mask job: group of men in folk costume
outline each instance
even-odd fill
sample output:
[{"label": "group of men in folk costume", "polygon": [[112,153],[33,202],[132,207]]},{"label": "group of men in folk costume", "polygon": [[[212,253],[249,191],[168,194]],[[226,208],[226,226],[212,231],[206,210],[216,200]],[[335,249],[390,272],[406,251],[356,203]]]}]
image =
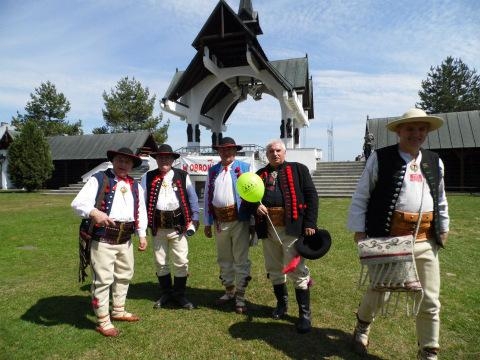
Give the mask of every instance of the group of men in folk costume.
[{"label": "group of men in folk costume", "polygon": [[[152,231],[155,263],[160,289],[160,297],[153,307],[161,308],[171,301],[188,310],[195,307],[185,294],[188,271],[188,236],[199,228],[199,207],[196,192],[187,173],[171,166],[180,155],[165,143],[150,155],[156,159],[158,168],[146,173],[139,184],[127,174],[142,161],[127,148],[106,152],[114,168],[91,177],[71,204],[80,216],[91,219],[94,224],[90,252],[92,275],[92,305],[98,320],[97,331],[106,336],[117,336],[118,332],[111,321],[138,321],[140,317],[125,311],[125,301],[129,283],[133,275],[133,250],[131,235],[136,232],[140,238],[139,251],[147,248],[146,228]],[[224,137],[216,147],[221,161],[209,169],[204,192],[204,233],[207,238],[215,237],[220,280],[226,292],[217,299],[218,306],[232,302],[237,313],[243,314],[248,311],[245,296],[250,277],[249,247],[255,235],[262,239],[265,266],[277,303],[272,315],[274,319],[282,319],[288,311],[287,277],[294,283],[299,315],[296,327],[298,333],[311,332],[310,288],[312,281],[301,250],[298,244],[306,244],[304,238],[322,243],[317,227],[318,195],[307,167],[299,162],[286,162],[286,147],[280,139],[266,145],[268,164],[257,171],[265,187],[263,198],[257,203],[249,203],[241,199],[236,188],[237,180],[243,173],[251,171],[249,164],[236,159],[237,152],[242,149],[231,137]],[[444,121],[417,109],[410,109],[399,119],[386,126],[400,138],[398,144],[374,152],[369,158],[352,200],[349,215],[348,226],[357,242],[369,237],[407,234],[412,232],[411,225],[403,214],[416,214],[420,190],[426,222],[420,222],[422,231],[415,244],[414,255],[424,293],[416,320],[419,359],[436,359],[439,348],[439,299],[440,281],[438,249],[444,246],[449,229],[449,218],[443,178],[443,164],[436,154],[421,148],[429,131],[439,128]],[[358,309],[352,350],[365,355],[369,344],[370,326],[378,311],[378,297],[383,295],[368,289]],[[323,255],[331,244],[325,242],[308,250]],[[109,308],[110,287],[112,292],[112,312]],[[174,267],[170,271],[170,257]]]}]

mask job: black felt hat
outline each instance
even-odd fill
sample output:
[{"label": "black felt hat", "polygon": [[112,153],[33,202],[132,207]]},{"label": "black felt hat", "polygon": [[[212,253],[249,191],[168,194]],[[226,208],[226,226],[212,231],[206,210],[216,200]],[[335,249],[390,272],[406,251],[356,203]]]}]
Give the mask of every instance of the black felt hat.
[{"label": "black felt hat", "polygon": [[223,148],[235,147],[237,151],[241,150],[243,147],[239,145],[236,145],[236,143],[234,139],[230,137],[225,137],[221,139],[219,145],[213,145],[212,148],[216,150]]},{"label": "black felt hat", "polygon": [[157,151],[150,154],[150,156],[155,158],[158,156],[171,156],[175,159],[179,158],[181,154],[173,152],[172,148],[170,145],[166,144],[163,144],[159,146]]},{"label": "black felt hat", "polygon": [[295,247],[298,253],[303,257],[307,259],[313,260],[318,259],[322,257],[329,251],[331,244],[331,237],[328,231],[323,229],[316,229],[315,234],[310,236],[300,236],[298,240],[295,243]]},{"label": "black felt hat", "polygon": [[112,162],[114,157],[117,155],[120,155],[125,156],[131,159],[132,159],[133,163],[134,163],[133,167],[137,167],[141,165],[142,163],[142,159],[138,156],[135,155],[132,151],[132,150],[126,147],[122,147],[117,150],[108,150],[107,152],[107,156],[108,160]]}]

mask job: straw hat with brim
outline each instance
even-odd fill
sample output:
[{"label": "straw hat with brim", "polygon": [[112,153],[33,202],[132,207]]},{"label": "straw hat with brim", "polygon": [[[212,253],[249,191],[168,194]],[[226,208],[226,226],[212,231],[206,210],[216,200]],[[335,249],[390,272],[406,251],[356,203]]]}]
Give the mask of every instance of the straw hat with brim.
[{"label": "straw hat with brim", "polygon": [[170,145],[166,144],[161,144],[163,145],[160,145],[157,151],[150,154],[151,157],[155,158],[158,156],[171,156],[175,159],[179,158],[181,154],[177,153],[173,152],[173,151]]},{"label": "straw hat with brim", "polygon": [[405,123],[410,123],[423,122],[429,124],[429,132],[435,130],[439,128],[443,125],[443,119],[439,117],[427,115],[422,109],[412,108],[403,114],[402,117],[387,124],[386,126],[388,130],[395,132],[398,126]]},{"label": "straw hat with brim", "polygon": [[295,243],[295,248],[299,254],[303,257],[307,259],[313,260],[318,259],[322,257],[329,251],[331,244],[331,237],[328,231],[324,229],[316,229],[315,234],[310,236],[300,236]]},{"label": "straw hat with brim", "polygon": [[134,153],[130,149],[126,147],[123,147],[119,149],[115,151],[116,150],[108,150],[107,152],[107,156],[108,160],[112,162],[115,156],[117,155],[121,155],[130,158],[133,162],[134,163],[133,167],[137,167],[141,165],[142,163],[142,159],[138,156],[134,155]]},{"label": "straw hat with brim", "polygon": [[236,145],[235,141],[233,138],[229,137],[225,137],[221,139],[219,145],[213,145],[212,148],[216,150],[218,150],[224,148],[228,148],[235,147],[237,151],[241,150],[243,147],[239,145]]}]

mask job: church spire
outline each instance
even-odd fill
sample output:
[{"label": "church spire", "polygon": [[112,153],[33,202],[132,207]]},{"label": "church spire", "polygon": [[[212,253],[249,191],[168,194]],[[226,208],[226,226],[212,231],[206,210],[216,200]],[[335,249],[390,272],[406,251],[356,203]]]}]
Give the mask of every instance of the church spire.
[{"label": "church spire", "polygon": [[[240,0],[239,11],[238,9],[238,14],[242,19],[243,20],[253,20],[253,9],[251,0]],[[248,15],[248,19],[246,18]]]},{"label": "church spire", "polygon": [[240,0],[238,15],[245,25],[249,27],[256,35],[262,34],[263,33],[260,27],[259,20],[257,12],[253,10],[252,1],[250,0]]}]

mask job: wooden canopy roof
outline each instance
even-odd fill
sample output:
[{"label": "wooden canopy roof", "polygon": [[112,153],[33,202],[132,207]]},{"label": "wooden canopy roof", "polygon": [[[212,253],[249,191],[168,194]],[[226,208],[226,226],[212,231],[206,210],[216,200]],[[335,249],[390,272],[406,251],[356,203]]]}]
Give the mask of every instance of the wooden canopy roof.
[{"label": "wooden canopy roof", "polygon": [[[476,148],[480,147],[480,110],[473,111],[457,112],[435,114],[431,114],[440,117],[444,120],[444,125],[435,131],[430,132],[423,146],[425,149],[447,149],[470,148]],[[397,135],[393,132],[387,130],[386,125],[400,117],[389,117],[383,118],[367,119],[367,131],[373,134],[374,138],[374,149],[382,148],[397,143]]]},{"label": "wooden canopy roof", "polygon": [[[312,82],[308,72],[308,58],[282,60],[270,62],[259,43],[256,36],[262,33],[258,20],[258,14],[252,10],[251,1],[241,1],[238,14],[237,15],[224,0],[220,0],[195,39],[191,45],[198,51],[185,71],[177,71],[172,80],[162,100],[169,100],[175,102],[180,102],[180,98],[211,73],[203,64],[204,49],[208,47],[209,55],[215,58],[217,66],[221,68],[247,66],[247,50],[250,52],[258,69],[268,71],[281,85],[288,93],[295,89],[297,93],[303,94],[303,103],[304,109],[308,110],[308,118],[312,120],[314,116],[313,107],[313,97]],[[221,83],[206,97],[200,113],[205,114],[224,98],[232,92],[229,87]],[[241,77],[237,77],[238,84],[253,84],[256,79]],[[224,124],[238,103],[234,103],[228,111],[223,121]]]}]

